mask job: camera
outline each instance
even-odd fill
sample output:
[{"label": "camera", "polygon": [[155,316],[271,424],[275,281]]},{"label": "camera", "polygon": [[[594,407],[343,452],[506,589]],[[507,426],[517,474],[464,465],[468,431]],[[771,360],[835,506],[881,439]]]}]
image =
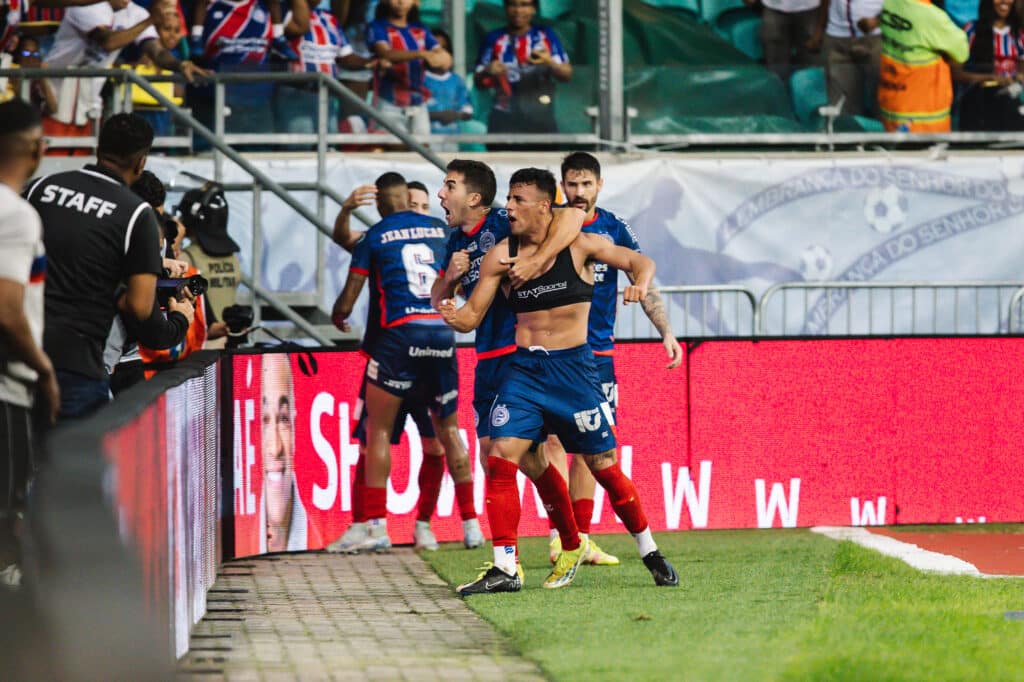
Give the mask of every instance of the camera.
[{"label": "camera", "polygon": [[232,305],[224,308],[222,313],[223,321],[227,326],[229,331],[229,336],[226,345],[227,348],[236,348],[244,344],[248,341],[248,333],[243,333],[251,327],[254,319],[254,310],[250,307],[239,305]]},{"label": "camera", "polygon": [[164,270],[164,278],[157,280],[156,289],[157,301],[162,309],[166,309],[170,298],[173,297],[178,300],[182,300],[186,289],[195,297],[202,295],[208,290],[208,281],[200,275],[194,275],[184,278],[169,278],[169,272]]}]

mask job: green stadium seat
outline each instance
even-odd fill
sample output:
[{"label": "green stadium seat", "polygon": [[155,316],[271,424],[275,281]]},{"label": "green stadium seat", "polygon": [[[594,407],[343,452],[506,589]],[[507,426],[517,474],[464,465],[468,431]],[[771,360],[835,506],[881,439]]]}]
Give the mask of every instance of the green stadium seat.
[{"label": "green stadium seat", "polygon": [[728,11],[746,7],[742,0],[702,0],[701,15],[704,21],[710,24],[714,25],[719,16]]},{"label": "green stadium seat", "polygon": [[762,22],[761,17],[751,10],[744,8],[742,9],[730,10],[719,16],[714,26],[716,33],[727,39],[737,49],[751,59],[759,62],[763,57],[763,44],[760,33]]},{"label": "green stadium seat", "polygon": [[824,67],[808,67],[792,72],[790,79],[790,87],[793,111],[799,121],[806,125],[811,125],[818,115],[818,108],[829,104],[826,86]]},{"label": "green stadium seat", "polygon": [[626,65],[636,65],[640,63],[653,66],[664,65],[717,66],[750,64],[750,58],[734,47],[695,17],[649,6],[639,2],[629,6],[624,18],[624,29],[627,34],[634,35],[644,58],[642,62],[626,60]]},{"label": "green stadium seat", "polygon": [[[468,121],[460,121],[459,124],[460,133],[465,134],[487,134],[487,123],[477,120],[470,120]],[[475,152],[486,151],[486,145],[479,143],[459,143],[459,151],[470,152]]]},{"label": "green stadium seat", "polygon": [[575,7],[573,0],[539,0],[539,14],[541,18],[552,20],[574,11]]},{"label": "green stadium seat", "polygon": [[643,0],[645,4],[658,8],[682,11],[686,12],[695,16],[700,16],[701,12],[701,0]]}]

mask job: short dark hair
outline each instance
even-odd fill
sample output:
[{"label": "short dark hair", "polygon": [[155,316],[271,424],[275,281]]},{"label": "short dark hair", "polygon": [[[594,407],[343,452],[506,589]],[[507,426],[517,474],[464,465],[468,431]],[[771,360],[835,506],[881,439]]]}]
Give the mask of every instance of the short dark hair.
[{"label": "short dark hair", "polygon": [[451,52],[453,48],[453,44],[450,36],[443,28],[437,27],[439,28],[432,28],[431,31],[435,38],[440,42],[440,39],[443,38],[447,46],[446,51]]},{"label": "short dark hair", "polygon": [[107,160],[122,168],[131,167],[139,158],[148,154],[152,145],[154,134],[153,128],[145,119],[135,113],[121,113],[110,117],[103,125],[100,131],[96,154],[98,159]]},{"label": "short dark hair", "polygon": [[[531,4],[534,8],[539,9],[539,5],[538,0],[530,0]],[[510,0],[503,0],[503,6],[506,7],[509,3]]]},{"label": "short dark hair", "polygon": [[429,192],[425,184],[419,181],[409,181],[406,183],[409,190],[419,190],[423,192],[429,196]]},{"label": "short dark hair", "polygon": [[131,185],[130,189],[139,197],[145,201],[154,208],[163,207],[166,200],[166,191],[163,182],[152,172],[145,170],[135,182]]},{"label": "short dark hair", "polygon": [[547,194],[553,202],[556,197],[556,181],[552,173],[546,169],[534,168],[523,168],[515,172],[512,176],[509,183],[510,188],[516,185],[534,185],[542,192]]},{"label": "short dark hair", "polygon": [[471,192],[479,193],[481,197],[481,202],[484,207],[489,207],[493,204],[497,189],[497,183],[494,173],[488,165],[479,161],[467,159],[454,159],[446,167],[446,171],[460,173],[467,188]]},{"label": "short dark hair", "polygon": [[16,97],[0,105],[0,162],[10,161],[24,153],[24,142],[21,138],[22,134],[41,125],[40,115],[36,108],[19,98]]},{"label": "short dark hair", "polygon": [[597,158],[586,152],[578,151],[568,154],[563,160],[561,166],[561,174],[563,181],[568,171],[589,171],[593,173],[597,179],[601,177],[601,167]]},{"label": "short dark hair", "polygon": [[408,184],[404,177],[400,174],[396,172],[387,172],[376,178],[375,185],[378,191],[383,191],[401,186],[407,186]]}]

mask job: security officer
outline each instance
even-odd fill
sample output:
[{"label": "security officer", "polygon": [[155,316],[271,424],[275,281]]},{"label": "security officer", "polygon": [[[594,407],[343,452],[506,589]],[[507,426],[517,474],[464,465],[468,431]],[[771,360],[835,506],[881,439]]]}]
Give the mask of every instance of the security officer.
[{"label": "security officer", "polygon": [[[101,356],[115,313],[120,311],[127,325],[137,325],[139,341],[153,348],[166,348],[182,342],[193,317],[191,302],[170,299],[166,320],[156,305],[156,281],[163,271],[157,219],[151,207],[128,188],[142,174],[153,139],[153,130],[143,118],[133,114],[118,114],[105,121],[97,145],[97,162],[78,170],[49,175],[30,184],[24,195],[42,218],[45,247],[48,255],[48,278],[45,297],[44,349],[53,361],[61,391],[60,420],[86,416],[109,400],[109,381]],[[125,294],[117,295],[124,284]]]}]

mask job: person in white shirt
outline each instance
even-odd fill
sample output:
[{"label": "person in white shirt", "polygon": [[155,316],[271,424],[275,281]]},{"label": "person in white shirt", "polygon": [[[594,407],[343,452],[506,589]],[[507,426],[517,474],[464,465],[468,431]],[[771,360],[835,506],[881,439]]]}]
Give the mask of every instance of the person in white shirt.
[{"label": "person in white shirt", "polygon": [[[58,30],[48,60],[49,67],[79,67],[110,68],[123,48],[133,43],[159,68],[182,73],[190,83],[195,77],[208,74],[190,61],[180,61],[162,46],[155,25],[159,23],[163,15],[164,3],[158,0],[147,10],[127,0],[109,0],[88,6],[68,8]],[[64,79],[54,82],[54,89],[58,94],[58,111],[53,117],[58,123],[80,126],[100,117],[102,105],[100,94],[104,78],[86,80]]]},{"label": "person in white shirt", "polygon": [[815,65],[818,61],[817,57],[807,48],[816,27],[817,11],[820,0],[743,0],[749,6],[754,6],[760,2],[763,6],[761,34],[764,50],[765,65],[780,77],[787,86],[792,71],[805,66]]},{"label": "person in white shirt", "polygon": [[816,29],[808,45],[811,51],[823,51],[826,73],[829,104],[837,105],[842,101],[841,114],[875,116],[882,41],[879,19],[882,8],[882,0],[821,0]]},{"label": "person in white shirt", "polygon": [[42,348],[44,302],[43,289],[46,267],[41,221],[33,207],[18,194],[26,180],[34,173],[45,148],[39,115],[35,108],[17,97],[0,105],[0,253],[4,254],[0,260],[0,434],[5,434],[0,440],[0,586],[17,587],[19,582],[17,527],[25,506],[28,482],[34,469],[33,407],[38,407],[50,423],[55,421],[60,401],[54,366]]}]

